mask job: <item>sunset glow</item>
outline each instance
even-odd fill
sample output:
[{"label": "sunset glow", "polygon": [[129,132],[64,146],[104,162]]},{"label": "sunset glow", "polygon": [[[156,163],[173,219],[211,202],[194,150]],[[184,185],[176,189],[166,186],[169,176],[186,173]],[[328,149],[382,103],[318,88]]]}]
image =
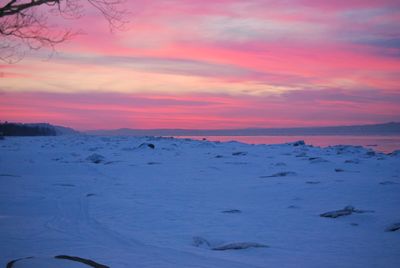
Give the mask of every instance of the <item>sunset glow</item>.
[{"label": "sunset glow", "polygon": [[76,30],[82,29],[85,33],[57,46],[57,52],[49,58],[50,51],[29,52],[22,61],[14,64],[0,63],[0,120],[19,122],[46,122],[68,126],[83,130],[113,128],[190,128],[199,129],[224,128],[313,126],[379,123],[400,120],[400,2],[391,0],[373,1],[352,0],[340,1],[299,0],[295,1],[236,1],[232,0],[192,1],[127,1],[126,5],[130,13],[127,29],[110,33],[103,18],[97,14],[72,21],[55,20],[61,27],[64,23]]}]

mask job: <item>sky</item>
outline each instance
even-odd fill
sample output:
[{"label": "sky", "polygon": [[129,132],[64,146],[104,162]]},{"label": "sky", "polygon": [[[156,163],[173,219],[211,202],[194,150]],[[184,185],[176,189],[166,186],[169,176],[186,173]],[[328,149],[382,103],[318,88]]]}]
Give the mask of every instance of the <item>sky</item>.
[{"label": "sky", "polygon": [[125,128],[149,129],[162,128],[221,129],[256,127],[287,127],[368,124],[400,121],[400,0],[339,0],[335,1],[317,0],[240,0],[186,1],[168,0],[148,1],[126,1],[123,7],[128,13],[125,18],[128,22],[123,29],[110,32],[106,20],[89,7],[81,18],[73,20],[49,16],[52,24],[60,29],[65,27],[80,33],[56,47],[55,53],[45,49],[37,51],[27,51],[23,59],[15,64],[0,63],[0,120],[15,122],[45,122],[72,127],[79,130]]}]

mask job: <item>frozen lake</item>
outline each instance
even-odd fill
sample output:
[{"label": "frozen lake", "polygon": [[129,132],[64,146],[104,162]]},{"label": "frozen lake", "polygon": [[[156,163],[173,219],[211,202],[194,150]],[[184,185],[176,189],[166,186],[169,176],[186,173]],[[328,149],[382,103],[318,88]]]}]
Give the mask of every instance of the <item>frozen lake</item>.
[{"label": "frozen lake", "polygon": [[[334,268],[338,267],[359,268],[379,267],[400,268],[400,220],[399,216],[400,192],[400,152],[389,155],[354,146],[340,146],[321,148],[298,143],[274,145],[252,145],[235,142],[220,143],[196,140],[150,137],[137,137],[72,135],[49,137],[8,137],[0,141],[0,267],[5,267],[14,261],[13,268],[89,267],[80,263],[59,259],[59,255],[91,260],[111,268],[208,268],[319,267]],[[291,136],[291,141],[301,138]]]}]

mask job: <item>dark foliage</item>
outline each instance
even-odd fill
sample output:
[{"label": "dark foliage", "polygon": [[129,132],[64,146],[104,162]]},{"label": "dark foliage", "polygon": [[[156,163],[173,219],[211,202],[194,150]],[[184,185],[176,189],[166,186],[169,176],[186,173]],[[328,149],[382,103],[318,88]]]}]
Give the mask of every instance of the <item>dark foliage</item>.
[{"label": "dark foliage", "polygon": [[44,126],[34,125],[24,124],[10,123],[6,122],[4,123],[0,123],[0,136],[55,136],[57,131],[53,128],[49,126]]}]

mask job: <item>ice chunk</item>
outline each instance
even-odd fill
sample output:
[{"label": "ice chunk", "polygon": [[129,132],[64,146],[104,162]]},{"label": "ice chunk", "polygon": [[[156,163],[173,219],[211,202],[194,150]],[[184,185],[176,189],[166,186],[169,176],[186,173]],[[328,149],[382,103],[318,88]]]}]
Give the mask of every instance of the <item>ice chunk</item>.
[{"label": "ice chunk", "polygon": [[105,159],[104,156],[103,156],[99,154],[95,153],[91,155],[86,158],[86,160],[87,160],[93,163],[98,164],[102,162],[104,162]]},{"label": "ice chunk", "polygon": [[212,248],[212,250],[237,250],[251,248],[265,248],[269,246],[263,244],[252,242],[233,242],[235,243],[230,243],[218,246]]},{"label": "ice chunk", "polygon": [[387,232],[393,232],[399,230],[400,230],[400,223],[395,223],[389,226],[384,230]]},{"label": "ice chunk", "polygon": [[320,214],[321,217],[323,217],[338,218],[336,217],[351,215],[354,211],[354,207],[352,206],[346,206],[344,209],[332,211]]},{"label": "ice chunk", "polygon": [[285,172],[280,172],[272,174],[272,175],[262,176],[259,178],[263,178],[278,177],[293,176],[297,175],[297,173],[290,171],[283,171]]}]

